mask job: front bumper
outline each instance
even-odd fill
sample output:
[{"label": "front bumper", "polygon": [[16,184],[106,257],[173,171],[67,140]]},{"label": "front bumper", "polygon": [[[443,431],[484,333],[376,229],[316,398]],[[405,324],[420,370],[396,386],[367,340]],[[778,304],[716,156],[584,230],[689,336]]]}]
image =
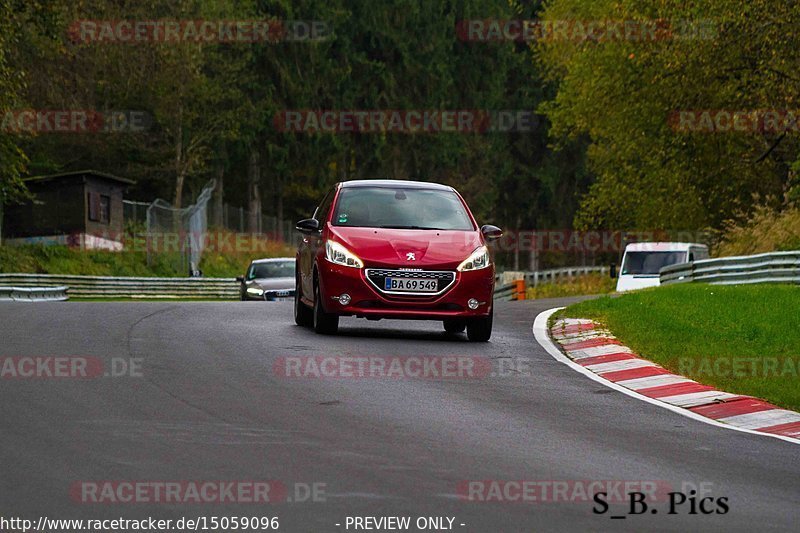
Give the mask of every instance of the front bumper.
[{"label": "front bumper", "polygon": [[[327,312],[343,316],[354,316],[375,319],[384,318],[438,320],[457,318],[471,318],[487,316],[491,311],[494,286],[494,267],[474,271],[460,272],[455,271],[455,280],[438,295],[391,295],[382,291],[366,277],[366,269],[341,266],[325,261],[319,268],[320,289],[324,307]],[[343,294],[347,294],[352,298],[346,306],[340,303],[337,298]],[[477,309],[469,309],[467,301],[474,298],[479,302]],[[395,268],[383,266],[380,270],[400,270]],[[430,269],[440,272],[444,269]]]}]

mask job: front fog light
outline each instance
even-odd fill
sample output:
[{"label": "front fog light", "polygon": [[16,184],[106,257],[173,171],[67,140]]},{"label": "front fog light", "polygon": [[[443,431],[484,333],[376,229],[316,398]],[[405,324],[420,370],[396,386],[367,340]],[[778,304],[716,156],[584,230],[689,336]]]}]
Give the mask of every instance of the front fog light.
[{"label": "front fog light", "polygon": [[346,294],[342,294],[339,298],[339,303],[342,305],[348,305],[351,301],[351,297],[350,295],[345,293]]},{"label": "front fog light", "polygon": [[480,304],[481,303],[477,300],[473,298],[472,298],[468,300],[467,304],[469,308],[469,309],[473,310],[477,309]]}]

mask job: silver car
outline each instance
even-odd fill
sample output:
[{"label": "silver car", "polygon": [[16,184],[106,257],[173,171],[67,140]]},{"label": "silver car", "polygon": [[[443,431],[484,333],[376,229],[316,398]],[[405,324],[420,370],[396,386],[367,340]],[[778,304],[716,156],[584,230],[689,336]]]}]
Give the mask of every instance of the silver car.
[{"label": "silver car", "polygon": [[245,276],[240,276],[236,278],[241,284],[241,301],[254,300],[278,301],[293,299],[295,291],[296,280],[295,275],[295,258],[280,258],[260,259],[252,261]]}]

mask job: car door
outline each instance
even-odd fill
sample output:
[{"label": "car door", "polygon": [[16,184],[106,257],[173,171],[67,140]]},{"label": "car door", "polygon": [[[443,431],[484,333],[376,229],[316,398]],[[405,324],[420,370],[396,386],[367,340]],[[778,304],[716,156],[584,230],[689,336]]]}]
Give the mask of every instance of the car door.
[{"label": "car door", "polygon": [[326,195],[314,213],[313,218],[321,223],[320,227],[320,231],[312,234],[304,234],[300,247],[300,266],[302,290],[302,294],[309,300],[313,300],[313,269],[315,258],[322,244],[322,227],[330,211],[335,195],[336,189],[334,186]]}]

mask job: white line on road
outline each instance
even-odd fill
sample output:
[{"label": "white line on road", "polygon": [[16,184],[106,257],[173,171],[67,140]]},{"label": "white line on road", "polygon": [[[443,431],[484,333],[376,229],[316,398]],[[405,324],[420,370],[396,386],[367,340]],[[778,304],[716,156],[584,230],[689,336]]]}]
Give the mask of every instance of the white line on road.
[{"label": "white line on road", "polygon": [[535,339],[553,358],[595,381],[624,394],[640,400],[666,409],[683,416],[714,426],[750,434],[773,438],[800,445],[800,440],[786,436],[766,433],[729,425],[703,416],[686,409],[674,406],[652,398],[647,397],[636,392],[609,381],[576,363],[563,354],[550,338],[547,326],[550,316],[564,307],[560,307],[543,311],[537,315],[532,328]]}]

